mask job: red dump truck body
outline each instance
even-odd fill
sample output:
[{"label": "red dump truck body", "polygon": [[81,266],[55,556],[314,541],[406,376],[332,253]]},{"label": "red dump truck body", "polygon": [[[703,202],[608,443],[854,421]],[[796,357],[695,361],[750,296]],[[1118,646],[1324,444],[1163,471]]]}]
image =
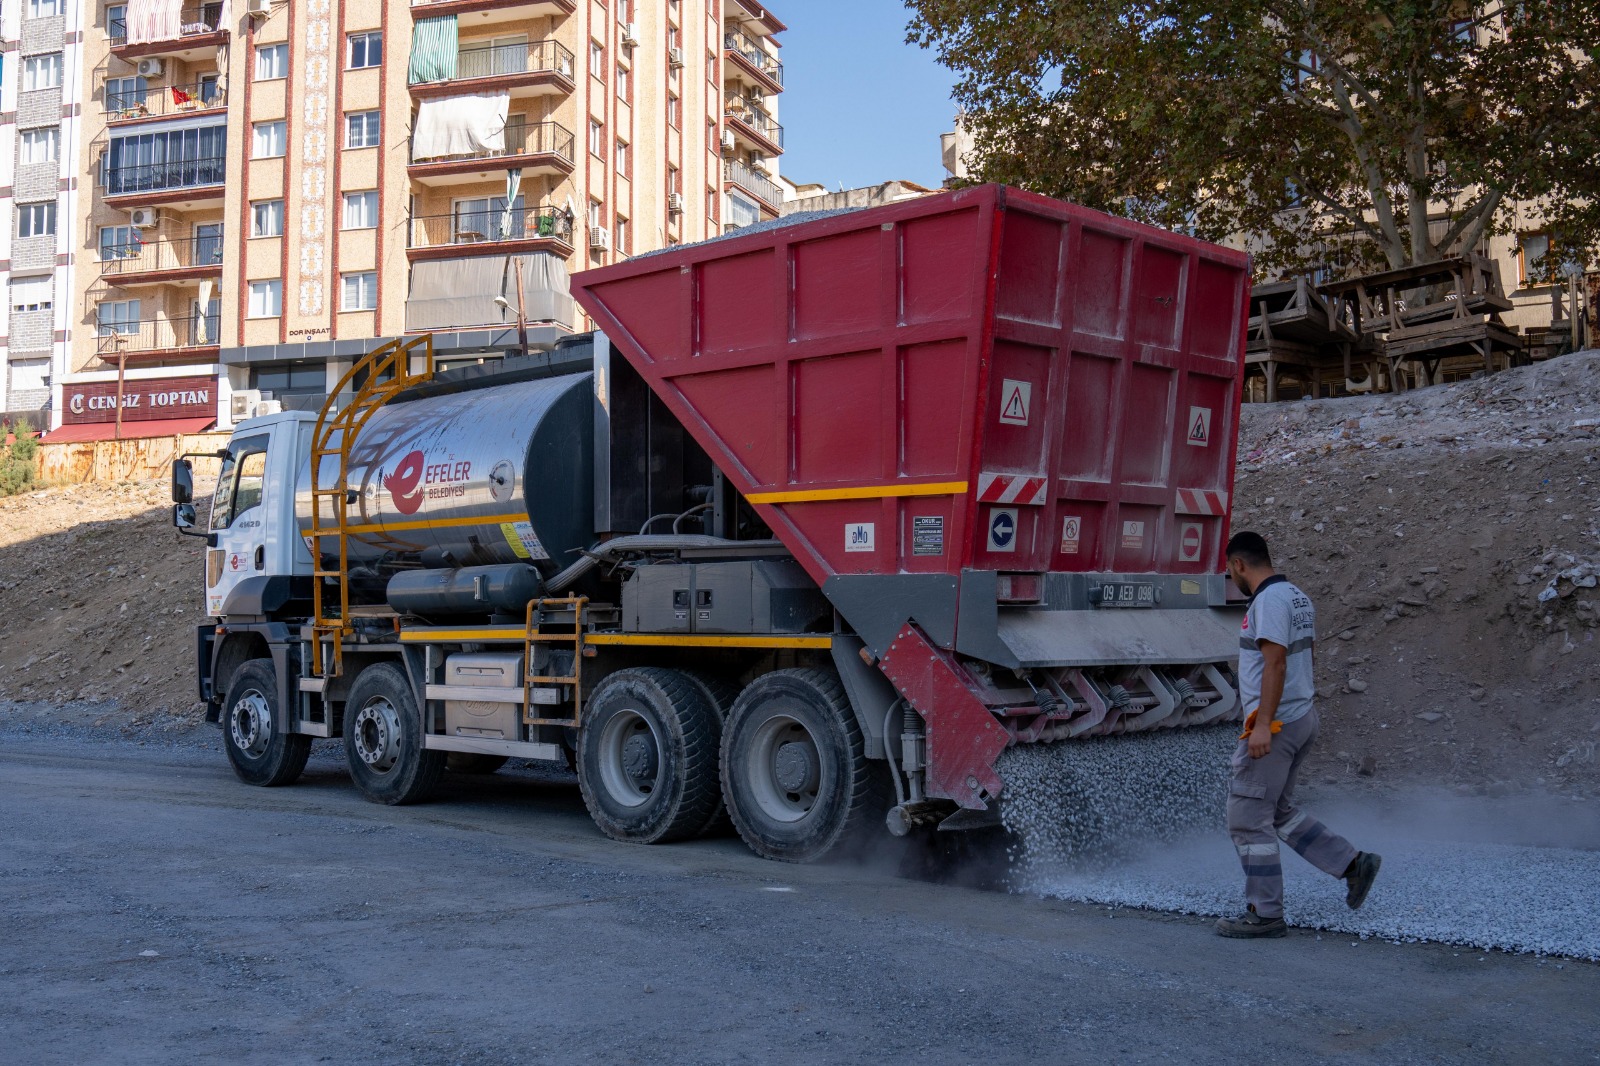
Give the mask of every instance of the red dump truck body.
[{"label": "red dump truck body", "polygon": [[1245,254],[1009,188],[984,186],[757,231],[638,258],[577,276],[576,298],[820,583],[834,575],[982,571],[1201,574],[1220,570],[1227,531],[1249,287]]}]

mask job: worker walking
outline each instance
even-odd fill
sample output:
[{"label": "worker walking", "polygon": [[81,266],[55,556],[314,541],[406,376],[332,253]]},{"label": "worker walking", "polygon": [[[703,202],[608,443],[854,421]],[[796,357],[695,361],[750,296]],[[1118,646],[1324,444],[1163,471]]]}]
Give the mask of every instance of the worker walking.
[{"label": "worker walking", "polygon": [[1309,596],[1273,569],[1266,540],[1255,532],[1240,532],[1231,538],[1226,549],[1228,573],[1242,593],[1251,597],[1240,640],[1239,693],[1248,717],[1232,762],[1227,812],[1228,828],[1244,869],[1247,908],[1241,916],[1217,921],[1219,935],[1241,938],[1285,936],[1280,840],[1322,871],[1347,882],[1347,906],[1357,910],[1365,900],[1382,863],[1379,855],[1362,852],[1293,804],[1297,773],[1317,737],[1319,722],[1314,704],[1313,653],[1315,610]]}]

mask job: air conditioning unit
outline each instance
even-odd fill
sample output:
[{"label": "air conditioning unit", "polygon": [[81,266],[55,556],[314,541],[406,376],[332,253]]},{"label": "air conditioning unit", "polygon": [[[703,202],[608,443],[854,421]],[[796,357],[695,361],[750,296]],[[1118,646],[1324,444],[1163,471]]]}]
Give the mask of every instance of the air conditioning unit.
[{"label": "air conditioning unit", "polygon": [[722,130],[720,143],[722,152],[725,156],[731,156],[734,150],[735,144],[734,136],[731,130]]},{"label": "air conditioning unit", "polygon": [[264,18],[270,16],[272,3],[271,0],[248,0],[247,12],[250,16]]},{"label": "air conditioning unit", "polygon": [[603,251],[610,248],[610,235],[607,227],[591,227],[589,245],[591,250]]},{"label": "air conditioning unit", "polygon": [[668,61],[670,67],[674,69],[680,68],[684,66],[684,55],[682,47],[673,47],[669,49]]},{"label": "air conditioning unit", "polygon": [[681,193],[675,192],[669,192],[667,195],[667,209],[669,213],[677,214],[681,214],[684,209],[683,197]]},{"label": "air conditioning unit", "polygon": [[254,417],[258,417],[282,413],[283,409],[282,401],[278,400],[273,400],[263,399],[255,406]]},{"label": "air conditioning unit", "polygon": [[749,159],[749,166],[755,170],[765,172],[768,164],[767,158],[763,153],[757,152],[752,152]]},{"label": "air conditioning unit", "polygon": [[164,65],[162,60],[158,58],[143,58],[137,62],[137,72],[140,77],[149,78],[160,78],[164,71]]},{"label": "air conditioning unit", "polygon": [[260,390],[239,390],[232,394],[230,404],[230,413],[232,420],[236,422],[256,417],[259,408],[263,402]]},{"label": "air conditioning unit", "polygon": [[629,22],[624,25],[622,37],[622,43],[626,46],[631,47],[636,46],[639,42],[638,25],[634,22]]},{"label": "air conditioning unit", "polygon": [[763,102],[765,98],[764,91],[758,87],[752,86],[748,89],[748,96],[752,104],[759,104]]},{"label": "air conditioning unit", "polygon": [[135,228],[147,229],[157,227],[162,219],[158,208],[150,207],[140,207],[129,210],[130,225]]}]

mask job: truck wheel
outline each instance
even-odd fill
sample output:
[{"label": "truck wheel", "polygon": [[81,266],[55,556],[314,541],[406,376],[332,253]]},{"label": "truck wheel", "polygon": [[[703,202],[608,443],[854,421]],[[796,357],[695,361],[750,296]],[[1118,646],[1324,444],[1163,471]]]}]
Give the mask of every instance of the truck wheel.
[{"label": "truck wheel", "polygon": [[256,658],[243,663],[232,675],[225,700],[222,727],[227,755],[237,776],[246,783],[258,786],[273,787],[290,784],[303,773],[311,748],[311,737],[303,734],[283,733],[275,728],[274,719],[278,707],[277,684],[273,662],[268,658]]},{"label": "truck wheel", "polygon": [[605,834],[621,842],[660,843],[692,837],[705,827],[718,806],[717,752],[720,732],[716,714],[699,688],[677,670],[635,667],[607,675],[587,701],[577,757],[580,790],[592,818]]},{"label": "truck wheel", "polygon": [[837,676],[820,670],[793,669],[764,674],[746,688],[733,706],[723,736],[721,770],[724,798],[733,823],[749,848],[767,859],[806,863],[879,825],[887,805],[887,775],[867,761],[861,731]]},{"label": "truck wheel", "polygon": [[450,772],[469,774],[493,774],[505,765],[509,757],[467,752],[447,752],[445,769]]},{"label": "truck wheel", "polygon": [[416,709],[410,685],[401,669],[392,663],[380,663],[363,669],[350,688],[344,715],[344,739],[351,778],[366,798],[374,802],[395,805],[414,803],[427,798],[439,781],[445,768],[446,752],[425,749],[420,715]]},{"label": "truck wheel", "polygon": [[[728,714],[738,695],[738,688],[718,675],[694,671],[684,671],[682,675],[698,688],[713,710],[720,726],[726,722]],[[731,825],[722,796],[719,782],[715,807],[705,826],[700,829],[697,836],[723,836],[731,830]]]}]

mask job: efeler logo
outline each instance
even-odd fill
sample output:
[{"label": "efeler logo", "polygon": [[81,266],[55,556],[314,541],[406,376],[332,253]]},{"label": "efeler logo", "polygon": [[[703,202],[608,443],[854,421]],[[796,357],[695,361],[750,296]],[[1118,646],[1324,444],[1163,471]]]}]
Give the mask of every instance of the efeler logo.
[{"label": "efeler logo", "polygon": [[422,490],[422,478],[424,467],[424,456],[420,450],[414,450],[403,458],[393,473],[381,478],[383,485],[389,492],[396,509],[406,515],[416,514],[424,497]]}]

